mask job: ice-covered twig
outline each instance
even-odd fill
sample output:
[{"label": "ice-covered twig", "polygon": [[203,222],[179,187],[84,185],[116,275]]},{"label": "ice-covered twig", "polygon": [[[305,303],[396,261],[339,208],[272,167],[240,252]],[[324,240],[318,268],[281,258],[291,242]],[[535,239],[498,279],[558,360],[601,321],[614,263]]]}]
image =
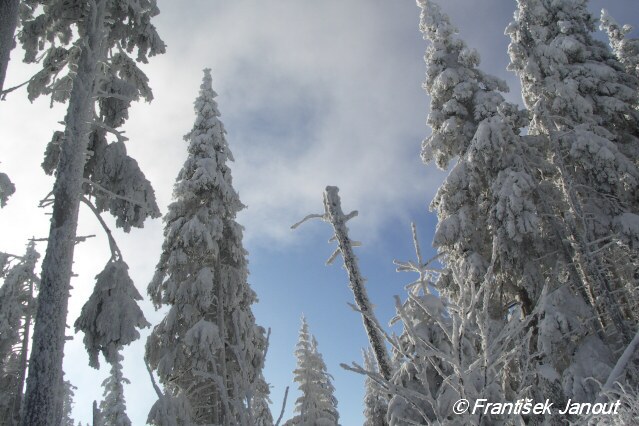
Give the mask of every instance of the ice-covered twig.
[{"label": "ice-covered twig", "polygon": [[75,240],[75,244],[78,244],[86,241],[90,238],[93,238],[97,236],[95,234],[91,234],[91,235],[80,236],[76,236],[74,242]]},{"label": "ice-covered twig", "polygon": [[[307,221],[313,219],[320,219],[326,221],[326,215],[324,214],[310,214],[306,216],[301,220],[291,226],[291,229],[295,229]],[[333,240],[333,238],[332,238],[329,242]]]},{"label": "ice-covered twig", "polygon": [[111,230],[101,216],[97,209],[86,197],[82,197],[81,200],[85,205],[87,205],[94,214],[107,235],[108,240],[111,253],[111,260],[113,261],[122,259],[122,255],[120,250],[114,238],[113,238]]}]

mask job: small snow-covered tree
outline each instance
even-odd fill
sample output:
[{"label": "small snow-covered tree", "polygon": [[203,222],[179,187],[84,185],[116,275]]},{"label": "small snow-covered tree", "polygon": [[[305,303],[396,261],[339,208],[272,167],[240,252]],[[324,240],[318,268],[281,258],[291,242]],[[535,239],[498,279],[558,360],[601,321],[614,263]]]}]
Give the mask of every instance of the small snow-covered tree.
[{"label": "small snow-covered tree", "polygon": [[[92,0],[88,2],[47,1],[31,0],[21,9],[23,26],[19,37],[25,51],[25,62],[36,62],[41,55],[43,68],[30,82],[27,89],[31,100],[41,94],[51,94],[53,101],[69,101],[64,133],[56,133],[47,150],[45,169],[51,172],[55,169],[56,178],[52,194],[53,210],[48,244],[42,267],[42,289],[39,294],[38,305],[22,424],[57,426],[60,412],[54,409],[61,381],[67,309],[80,202],[83,192],[96,198],[96,207],[100,210],[108,210],[117,217],[117,225],[127,230],[132,226],[140,226],[146,217],[159,217],[152,190],[132,159],[126,156],[122,143],[125,138],[116,129],[128,116],[128,105],[141,96],[151,100],[146,77],[128,55],[136,50],[138,62],[147,62],[147,56],[163,53],[165,47],[151,23],[151,18],[159,13],[154,0],[141,2],[130,0],[111,2],[104,0]],[[105,131],[114,134],[118,141],[105,147]],[[98,99],[99,115],[94,110]],[[72,44],[74,33],[78,36]]]},{"label": "small snow-covered tree", "polygon": [[215,99],[210,71],[206,68],[195,106],[196,119],[193,128],[184,138],[188,143],[188,157],[178,175],[174,189],[174,199],[165,218],[164,244],[154,277],[147,290],[156,307],[167,306],[169,311],[148,338],[146,349],[146,358],[159,377],[169,395],[186,397],[193,410],[192,419],[195,424],[228,424],[247,425],[253,422],[250,407],[257,388],[263,393],[268,392],[261,375],[266,347],[265,330],[257,325],[250,306],[258,299],[246,280],[248,274],[246,252],[242,244],[242,228],[235,220],[236,214],[244,207],[232,185],[231,172],[227,163],[233,160]]},{"label": "small snow-covered tree", "polygon": [[64,380],[62,387],[61,403],[59,404],[61,415],[61,420],[59,424],[61,426],[75,426],[75,422],[72,417],[72,413],[74,402],[75,391],[77,389],[70,381]]},{"label": "small snow-covered tree", "polygon": [[7,174],[0,172],[0,208],[5,206],[8,199],[15,191],[15,185],[11,181]]},{"label": "small snow-covered tree", "polygon": [[337,401],[334,395],[334,387],[332,383],[332,377],[328,372],[322,356],[318,351],[317,342],[314,336],[310,333],[306,319],[303,317],[295,353],[297,360],[297,367],[294,371],[294,381],[298,383],[301,394],[297,399],[295,409],[296,416],[285,423],[285,425],[297,425],[308,426],[312,425],[323,426],[338,426],[339,415],[337,408]]},{"label": "small snow-covered tree", "polygon": [[255,388],[254,394],[252,399],[251,408],[253,414],[255,426],[273,426],[274,422],[270,408],[271,401],[269,396],[270,392],[270,388],[262,374],[262,376]]},{"label": "small snow-covered tree", "polygon": [[639,78],[639,38],[627,38],[627,36],[634,28],[627,24],[622,26],[618,24],[614,18],[604,9],[601,10],[600,29],[604,30],[608,36],[610,45],[616,58],[623,64],[627,72],[634,75]]},{"label": "small snow-covered tree", "polygon": [[[371,377],[367,376],[365,382],[364,415],[365,419],[364,426],[387,426],[386,416],[388,409],[388,394],[380,384]],[[363,350],[364,367],[367,371],[379,373],[374,356],[370,348]]]},{"label": "small snow-covered tree", "polygon": [[[35,248],[34,242],[29,242],[24,256],[18,257],[4,253],[0,253],[0,277],[5,278],[0,290],[0,419],[6,419],[7,424],[16,426],[19,422],[24,383],[26,374],[32,317],[35,310],[35,303],[34,292],[39,282],[35,269],[39,255]],[[17,261],[14,265],[11,260]]]},{"label": "small snow-covered tree", "polygon": [[121,361],[125,358],[118,352],[116,352],[115,358],[111,365],[110,376],[101,384],[104,388],[104,399],[100,404],[100,420],[99,424],[94,426],[131,426],[131,422],[126,412],[126,404],[124,394],[124,389],[123,385],[131,382],[123,376]]},{"label": "small snow-covered tree", "polygon": [[263,377],[262,379],[256,388],[251,405],[251,410],[253,413],[254,422],[255,426],[273,426],[273,415],[270,407],[271,399],[269,398],[270,390],[266,381]]}]

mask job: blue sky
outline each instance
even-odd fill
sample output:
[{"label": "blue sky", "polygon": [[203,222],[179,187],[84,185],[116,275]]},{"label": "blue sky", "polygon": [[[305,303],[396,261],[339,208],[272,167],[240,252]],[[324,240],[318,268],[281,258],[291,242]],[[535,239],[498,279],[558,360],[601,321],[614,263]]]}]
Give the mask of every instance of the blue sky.
[{"label": "blue sky", "polygon": [[[151,104],[136,104],[125,127],[129,140],[128,149],[154,185],[163,214],[170,200],[173,181],[187,154],[182,136],[191,129],[194,117],[192,106],[205,67],[213,68],[213,83],[235,161],[231,166],[235,185],[248,208],[237,218],[246,228],[245,245],[249,253],[250,281],[261,301],[253,307],[259,324],[273,329],[265,374],[272,386],[273,414],[278,417],[285,386],[292,385],[284,419],[290,418],[297,391],[292,382],[295,359],[293,354],[301,314],[305,314],[335,381],[342,425],[362,424],[363,378],[340,369],[339,363],[361,362],[360,349],[367,344],[361,320],[346,304],[353,301],[340,258],[330,267],[323,266],[333,249],[329,224],[310,222],[293,232],[288,227],[309,213],[322,213],[322,191],[326,185],[339,185],[345,212],[355,209],[361,214],[349,223],[353,239],[364,243],[357,251],[370,296],[384,325],[394,316],[393,299],[415,277],[394,272],[392,260],[413,258],[410,222],[415,220],[424,250],[429,250],[436,222],[427,207],[445,173],[420,163],[420,141],[430,133],[425,123],[429,100],[421,88],[425,70],[423,57],[426,46],[418,29],[420,11],[413,1],[363,0],[310,2],[297,0],[253,1],[192,0],[187,3],[158,0],[161,13],[154,22],[168,46],[167,54],[153,59],[145,67],[156,98]],[[21,254],[28,238],[47,236],[48,218],[36,203],[47,194],[53,182],[39,168],[46,142],[66,111],[62,107],[51,108],[44,98],[29,105],[24,91],[17,91],[0,104],[0,170],[9,174],[19,190],[0,213],[1,250]],[[508,81],[511,88],[510,100],[520,102],[517,78],[506,70],[508,39],[502,34],[516,6],[513,0],[449,0],[440,2],[470,46],[480,50],[483,69]],[[77,249],[69,323],[73,323],[109,255],[107,244],[89,211],[81,211],[80,235],[98,234]],[[162,240],[162,223],[158,219],[129,234],[115,233],[136,285],[143,294],[155,268]],[[75,420],[90,421],[91,401],[102,398],[99,384],[108,372],[104,365],[100,372],[90,369],[80,334],[66,345],[65,371],[76,387]],[[142,362],[144,338],[125,350],[125,375],[133,382],[126,390],[129,415],[135,425],[142,424],[155,397]],[[622,23],[639,23],[636,0],[591,1],[594,12],[604,6]],[[20,64],[17,50],[9,67],[7,85],[21,82],[35,70]],[[163,316],[144,301],[146,317],[154,325]]]}]

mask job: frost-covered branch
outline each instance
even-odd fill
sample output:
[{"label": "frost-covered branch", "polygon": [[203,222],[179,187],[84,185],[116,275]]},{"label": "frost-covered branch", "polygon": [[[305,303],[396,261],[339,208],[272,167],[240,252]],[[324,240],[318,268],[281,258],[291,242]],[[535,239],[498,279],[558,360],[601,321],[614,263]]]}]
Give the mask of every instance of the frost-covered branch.
[{"label": "frost-covered branch", "polygon": [[[119,131],[112,127],[108,125],[102,120],[97,119],[93,121],[93,125],[101,128],[112,134],[116,137],[119,142],[124,142],[130,140],[124,135],[125,131]],[[85,183],[89,183],[98,185],[90,181],[86,182],[85,179]],[[105,189],[99,188],[104,191],[109,192]],[[132,202],[134,201],[129,201]]]},{"label": "frost-covered branch", "polygon": [[88,206],[91,211],[92,211],[102,227],[105,232],[107,236],[111,253],[110,261],[122,260],[122,255],[120,250],[114,238],[113,238],[111,230],[101,216],[97,209],[86,197],[82,197],[81,200],[84,204]]},{"label": "frost-covered branch", "polygon": [[105,194],[109,197],[116,199],[122,200],[141,207],[152,211],[153,207],[149,205],[133,199],[131,198],[119,195],[112,192],[97,183],[85,178],[83,182],[92,186],[96,189]]},{"label": "frost-covered branch", "polygon": [[285,411],[288,394],[289,390],[289,386],[287,386],[285,390],[282,406],[279,417],[278,418],[275,424],[275,426],[279,426],[280,423],[283,417]]}]

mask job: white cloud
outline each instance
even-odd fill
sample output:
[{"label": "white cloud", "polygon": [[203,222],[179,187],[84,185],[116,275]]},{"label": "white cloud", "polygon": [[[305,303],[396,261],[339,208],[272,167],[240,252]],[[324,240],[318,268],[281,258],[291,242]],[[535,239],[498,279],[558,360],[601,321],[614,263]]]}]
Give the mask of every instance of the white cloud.
[{"label": "white cloud", "polygon": [[[157,97],[152,106],[139,106],[132,116],[147,115],[148,123],[136,118],[129,126],[131,134],[154,126],[160,147],[170,152],[145,170],[155,185],[162,200],[179,166],[175,160],[183,149],[180,138],[191,126],[192,118],[190,103],[196,94],[202,66],[212,66],[222,118],[229,132],[228,139],[237,161],[232,166],[236,186],[249,209],[241,215],[241,221],[247,228],[247,238],[266,244],[290,242],[289,225],[302,215],[320,208],[323,188],[328,184],[340,185],[346,203],[360,209],[364,219],[358,223],[369,234],[382,222],[402,211],[401,206],[419,199],[423,203],[433,192],[436,179],[419,161],[419,143],[425,131],[426,99],[420,89],[423,74],[422,47],[416,24],[417,7],[410,9],[415,26],[410,28],[397,16],[407,12],[391,4],[358,2],[319,2],[310,7],[307,2],[286,1],[260,6],[253,2],[234,2],[188,18],[176,10],[180,5],[165,5],[158,25],[161,31],[188,19],[189,37],[170,31],[165,34],[171,54],[154,62],[148,71]],[[413,43],[401,45],[397,39]]]}]

